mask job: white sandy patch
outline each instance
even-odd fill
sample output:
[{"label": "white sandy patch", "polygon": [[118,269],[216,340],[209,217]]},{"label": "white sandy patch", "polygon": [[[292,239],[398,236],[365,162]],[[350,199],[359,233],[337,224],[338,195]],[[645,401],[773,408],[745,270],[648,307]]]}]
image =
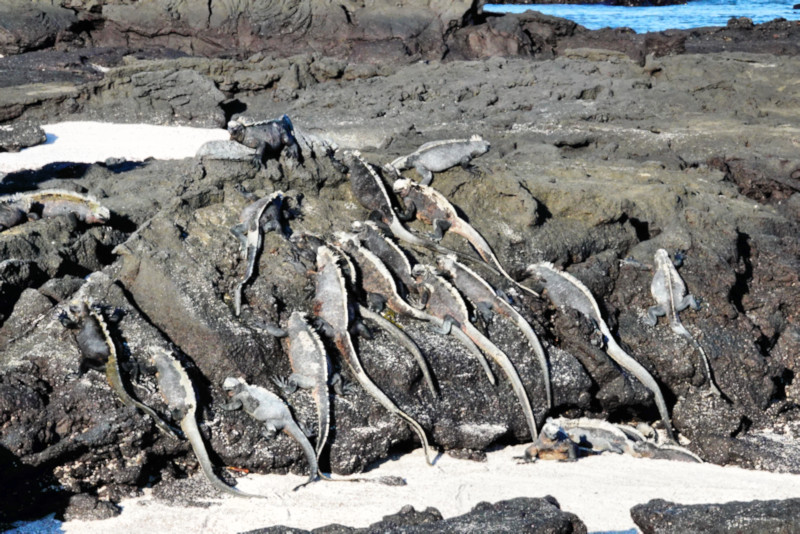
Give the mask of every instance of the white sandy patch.
[{"label": "white sandy patch", "polygon": [[162,126],[142,124],[118,124],[86,121],[82,122],[66,122],[42,125],[47,137],[47,142],[15,153],[0,153],[0,173],[37,169],[54,162],[96,163],[111,158],[123,158],[130,161],[141,161],[151,157],[158,159],[180,159],[194,156],[201,145],[208,141],[229,139],[229,133],[224,129],[197,128],[182,126]]},{"label": "white sandy patch", "polygon": [[305,476],[253,475],[240,479],[238,485],[244,491],[265,495],[267,499],[249,500],[226,496],[214,499],[210,508],[187,508],[171,507],[147,497],[123,501],[121,516],[101,521],[72,521],[62,524],[63,532],[85,534],[115,532],[150,534],[155,530],[165,532],[231,533],[277,525],[310,529],[333,523],[363,528],[411,503],[418,511],[433,505],[447,518],[466,513],[481,501],[494,502],[519,497],[555,496],[563,510],[577,514],[591,531],[629,531],[636,528],[629,514],[630,507],[657,498],[686,504],[781,499],[800,496],[800,476],[747,470],[731,467],[660,460],[648,460],[610,454],[568,463],[541,461],[534,464],[521,464],[514,458],[523,455],[525,445],[518,445],[489,453],[487,462],[481,463],[442,456],[432,468],[426,464],[420,450],[384,464],[363,476],[399,476],[406,479],[408,486],[394,487],[371,483],[317,482],[293,492],[292,488],[304,481]]}]

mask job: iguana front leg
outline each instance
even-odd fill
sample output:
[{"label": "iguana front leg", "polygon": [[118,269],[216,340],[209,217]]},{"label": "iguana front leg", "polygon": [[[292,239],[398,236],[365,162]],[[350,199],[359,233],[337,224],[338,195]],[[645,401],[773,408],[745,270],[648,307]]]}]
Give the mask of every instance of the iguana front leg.
[{"label": "iguana front leg", "polygon": [[650,326],[654,326],[658,323],[658,318],[666,315],[667,311],[665,307],[661,305],[656,305],[648,308],[647,316],[644,322]]},{"label": "iguana front leg", "polygon": [[243,405],[240,399],[234,397],[228,402],[221,405],[220,404],[220,408],[225,411],[235,411],[241,409]]},{"label": "iguana front leg", "polygon": [[417,163],[414,167],[415,169],[422,179],[421,183],[424,185],[431,185],[433,178],[433,173],[423,165],[421,163]]},{"label": "iguana front leg", "polygon": [[437,219],[433,221],[434,233],[432,239],[437,242],[441,241],[443,238],[445,233],[449,230],[452,225],[450,221],[442,219]]},{"label": "iguana front leg", "polygon": [[484,324],[487,324],[491,322],[494,316],[494,312],[490,303],[484,302],[478,302],[476,306],[477,312]]},{"label": "iguana front leg", "polygon": [[252,165],[257,168],[261,168],[263,165],[263,160],[267,145],[264,140],[258,142],[257,146],[255,148],[256,152],[252,160]]}]

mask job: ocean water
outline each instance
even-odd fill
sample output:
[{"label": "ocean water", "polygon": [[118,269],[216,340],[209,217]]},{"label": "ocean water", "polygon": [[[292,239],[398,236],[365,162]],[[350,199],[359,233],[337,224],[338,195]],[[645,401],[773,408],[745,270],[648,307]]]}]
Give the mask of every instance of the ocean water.
[{"label": "ocean water", "polygon": [[596,5],[566,4],[536,5],[516,5],[488,4],[483,7],[486,12],[501,12],[520,13],[531,9],[545,14],[569,19],[590,29],[625,27],[631,28],[638,33],[661,31],[668,29],[686,29],[709,26],[725,26],[731,17],[747,17],[758,23],[769,21],[780,17],[790,20],[800,20],[800,9],[796,10],[791,7],[800,0],[781,0],[777,1],[755,0],[695,0],[684,4],[659,7],[631,7]]}]

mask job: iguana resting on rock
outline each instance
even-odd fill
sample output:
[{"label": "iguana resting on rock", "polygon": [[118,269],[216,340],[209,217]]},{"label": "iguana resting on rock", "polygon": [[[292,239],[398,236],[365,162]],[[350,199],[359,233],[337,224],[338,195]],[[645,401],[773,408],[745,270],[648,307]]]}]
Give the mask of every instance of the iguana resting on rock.
[{"label": "iguana resting on rock", "polygon": [[228,485],[215,474],[213,465],[210,459],[196,420],[197,402],[195,390],[190,378],[180,362],[172,352],[161,347],[157,347],[151,350],[152,361],[157,369],[157,376],[160,391],[173,415],[176,420],[180,420],[180,425],[184,434],[189,441],[206,478],[213,487],[219,491],[241,497],[262,497],[257,495],[246,493]]},{"label": "iguana resting on rock", "polygon": [[520,329],[527,340],[536,357],[544,378],[548,408],[552,408],[552,397],[549,367],[544,351],[538,337],[530,325],[517,310],[512,307],[505,299],[500,297],[492,286],[476,273],[456,260],[454,256],[438,256],[437,261],[437,267],[451,280],[458,290],[470,300],[484,318],[491,318],[492,313],[498,313],[512,322]]},{"label": "iguana resting on rock", "polygon": [[326,333],[333,341],[354,377],[368,393],[391,413],[404,419],[418,435],[422,444],[427,462],[431,463],[427,438],[422,427],[389,399],[366,374],[361,365],[350,335],[350,329],[354,313],[348,297],[345,278],[337,263],[337,257],[331,249],[322,245],[317,252],[316,292],[313,307],[314,313],[323,323],[326,329]]},{"label": "iguana resting on rock", "polygon": [[300,157],[300,150],[294,135],[294,129],[290,119],[286,114],[279,119],[256,122],[248,121],[240,117],[228,123],[227,128],[231,139],[248,147],[255,149],[256,153],[252,161],[254,166],[261,167],[268,149],[270,155],[277,155],[285,148],[289,156],[298,161]]},{"label": "iguana resting on rock", "polygon": [[310,470],[310,475],[306,482],[295,488],[295,490],[314,481],[318,474],[317,456],[308,439],[294,420],[287,405],[277,395],[262,387],[250,385],[240,378],[228,377],[223,382],[222,387],[232,399],[221,408],[228,411],[242,409],[255,420],[264,423],[268,438],[272,438],[276,432],[282,430],[296,441],[303,448]]},{"label": "iguana resting on rock", "polygon": [[655,254],[655,271],[651,286],[651,293],[658,305],[648,308],[646,322],[651,326],[656,326],[659,317],[667,315],[672,331],[688,340],[700,353],[711,392],[720,396],[722,394],[714,382],[708,358],[700,345],[683,325],[680,320],[678,314],[690,306],[696,310],[700,309],[693,295],[687,293],[686,285],[678,273],[666,250],[658,249]]},{"label": "iguana resting on rock", "polygon": [[363,206],[371,211],[371,217],[377,217],[386,225],[395,237],[415,246],[421,247],[444,254],[457,253],[429,240],[422,238],[408,230],[402,223],[392,204],[391,200],[382,179],[371,165],[362,158],[359,151],[346,153],[345,160],[350,170],[350,180],[351,190],[354,196]]},{"label": "iguana resting on rock", "polygon": [[[404,283],[405,287],[417,295],[425,291],[423,285],[419,284],[412,271],[413,270],[407,256],[391,239],[383,236],[373,222],[357,223],[353,223],[354,230],[358,231],[359,241],[400,280]],[[417,319],[424,320],[436,325],[441,333],[453,335],[473,354],[484,367],[491,383],[494,384],[494,377],[487,365],[483,354],[473,341],[460,328],[452,329],[447,321],[425,311],[424,305],[405,306],[397,313],[406,313]],[[457,307],[464,302],[458,296],[459,300],[452,302],[451,306]]]},{"label": "iguana resting on rock", "polygon": [[429,185],[432,181],[434,172],[441,172],[460,164],[466,170],[472,170],[470,163],[472,159],[486,153],[490,148],[490,144],[478,135],[474,135],[468,139],[455,139],[434,141],[423,144],[415,151],[409,155],[398,158],[390,163],[388,167],[398,173],[402,170],[414,168],[422,179],[422,184]]},{"label": "iguana resting on rock", "polygon": [[151,408],[132,397],[127,391],[121,374],[116,345],[110,334],[106,321],[99,306],[92,305],[87,301],[73,301],[59,317],[60,322],[67,328],[78,330],[75,339],[82,356],[79,372],[83,373],[90,369],[105,371],[107,380],[111,388],[124,405],[135,407],[151,417],[158,428],[164,433],[173,437],[178,437],[178,432],[168,424]]},{"label": "iguana resting on rock", "polygon": [[495,255],[488,243],[477,230],[459,216],[452,204],[440,193],[431,187],[416,183],[407,179],[397,179],[393,185],[393,190],[405,201],[407,210],[412,210],[420,220],[435,227],[434,240],[441,240],[446,231],[451,231],[463,237],[471,244],[486,263],[495,266],[500,274],[521,290],[538,297],[537,293],[518,283],[507,273]]},{"label": "iguana resting on rock", "polygon": [[[500,367],[508,379],[520,403],[528,425],[532,439],[536,439],[538,434],[537,427],[528,395],[513,364],[506,354],[497,347],[476,328],[472,324],[469,319],[469,313],[465,303],[453,286],[436,274],[432,267],[417,264],[414,268],[414,273],[419,283],[423,285],[426,291],[425,307],[428,312],[444,321],[446,328],[450,329],[454,327],[462,331],[484,352]],[[485,359],[481,357],[481,362],[490,380],[494,385],[494,377]]]},{"label": "iguana resting on rock", "polygon": [[317,408],[318,432],[316,447],[316,457],[318,461],[327,441],[330,425],[329,372],[330,362],[324,346],[318,335],[308,323],[306,315],[301,312],[295,311],[290,315],[286,329],[288,336],[285,341],[292,370],[292,374],[285,380],[276,380],[276,382],[287,395],[293,393],[297,388],[310,389]]},{"label": "iguana resting on rock", "polygon": [[[397,313],[405,314],[423,321],[427,321],[432,317],[414,308],[404,301],[400,296],[393,278],[383,263],[367,249],[363,248],[355,235],[342,232],[338,232],[336,236],[339,244],[345,253],[349,255],[359,268],[361,288],[367,295],[367,299],[373,309],[380,311],[387,307]],[[432,394],[436,395],[436,389],[427,362],[414,341],[390,322],[385,320],[382,316],[372,313],[370,309],[361,308],[361,314],[379,323],[387,333],[391,333],[415,358],[419,367]]]},{"label": "iguana resting on rock", "polygon": [[231,233],[240,241],[242,248],[242,255],[246,262],[246,270],[243,278],[236,287],[234,291],[234,307],[235,315],[239,317],[241,310],[241,300],[243,287],[252,277],[258,257],[263,244],[263,233],[281,230],[281,212],[284,195],[283,191],[277,191],[250,204],[243,209],[240,215],[240,222],[230,229]]},{"label": "iguana resting on rock", "polygon": [[541,281],[549,299],[559,308],[565,308],[574,309],[593,321],[604,337],[606,344],[606,351],[609,357],[639,380],[643,385],[653,393],[654,399],[669,437],[674,440],[671,423],[667,407],[660,389],[657,383],[647,370],[617,344],[601,315],[599,307],[588,288],[576,278],[568,273],[557,269],[553,264],[546,262],[529,265],[525,271],[527,275],[533,276]]},{"label": "iguana resting on rock", "polygon": [[0,198],[0,231],[22,223],[27,219],[36,219],[40,217],[52,217],[71,214],[80,220],[90,224],[103,224],[110,219],[110,211],[99,203],[94,197],[64,190],[53,189],[19,193]]}]

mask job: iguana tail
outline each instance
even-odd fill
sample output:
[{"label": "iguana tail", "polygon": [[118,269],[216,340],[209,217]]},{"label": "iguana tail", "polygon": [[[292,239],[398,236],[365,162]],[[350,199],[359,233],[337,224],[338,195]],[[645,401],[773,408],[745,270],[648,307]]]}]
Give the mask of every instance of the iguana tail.
[{"label": "iguana tail", "polygon": [[295,491],[302,487],[315,481],[318,473],[318,466],[316,452],[306,436],[295,422],[292,420],[285,424],[283,429],[285,433],[292,437],[301,447],[303,450],[309,465],[310,473],[308,480],[294,488]]},{"label": "iguana tail", "polygon": [[241,309],[242,291],[245,284],[249,281],[253,274],[255,269],[256,257],[260,247],[260,243],[253,245],[249,243],[246,250],[246,262],[247,262],[245,274],[243,278],[237,285],[234,291],[234,308],[236,317],[240,316]]},{"label": "iguana tail", "polygon": [[422,444],[426,460],[429,465],[433,465],[430,456],[429,451],[430,447],[424,429],[411,417],[402,410],[387,396],[383,392],[367,375],[361,366],[354,347],[347,334],[343,337],[339,335],[336,344],[354,376],[362,387],[376,400],[390,412],[405,420],[417,434]]},{"label": "iguana tail", "polygon": [[517,371],[508,356],[475,328],[470,324],[465,324],[467,334],[476,344],[480,348],[489,355],[502,370],[508,379],[520,403],[530,431],[532,440],[536,440],[538,437],[537,425],[533,413],[529,398]]},{"label": "iguana tail", "polygon": [[514,322],[523,333],[535,354],[543,376],[546,392],[548,409],[552,408],[553,405],[551,381],[548,362],[544,350],[538,337],[529,323],[511,305],[500,299],[499,307],[501,312]]},{"label": "iguana tail", "polygon": [[541,297],[538,293],[531,289],[519,283],[508,274],[501,264],[488,243],[479,232],[467,224],[460,224],[451,226],[451,231],[458,233],[470,242],[478,253],[488,265],[496,267],[497,272],[512,283],[516,287],[536,297]]},{"label": "iguana tail", "polygon": [[489,381],[493,386],[496,382],[494,375],[483,354],[470,337],[459,328],[454,326],[451,328],[449,333],[455,337],[476,357],[483,368],[487,376]]},{"label": "iguana tail", "polygon": [[700,354],[704,365],[705,375],[712,393],[721,397],[723,396],[721,392],[714,381],[710,364],[705,352],[702,347],[685,327],[680,323],[671,325],[672,330],[687,339]]},{"label": "iguana tail", "polygon": [[643,385],[653,393],[654,399],[669,438],[674,441],[675,439],[672,428],[671,421],[667,407],[659,386],[650,373],[637,361],[623,350],[616,342],[604,322],[599,324],[602,334],[607,338],[607,354],[618,364],[623,368],[635,376]]},{"label": "iguana tail", "polygon": [[438,396],[430,371],[428,364],[415,341],[392,323],[379,314],[373,312],[364,306],[360,306],[359,311],[361,315],[375,322],[387,333],[410,352],[416,361],[418,366],[422,372],[427,385],[429,389],[434,396]]},{"label": "iguana tail", "polygon": [[230,494],[238,497],[253,498],[267,498],[262,496],[243,492],[226,484],[214,472],[213,465],[208,455],[205,444],[196,422],[194,410],[190,410],[181,421],[181,427],[185,435],[189,441],[206,478],[213,487],[221,492]]}]

